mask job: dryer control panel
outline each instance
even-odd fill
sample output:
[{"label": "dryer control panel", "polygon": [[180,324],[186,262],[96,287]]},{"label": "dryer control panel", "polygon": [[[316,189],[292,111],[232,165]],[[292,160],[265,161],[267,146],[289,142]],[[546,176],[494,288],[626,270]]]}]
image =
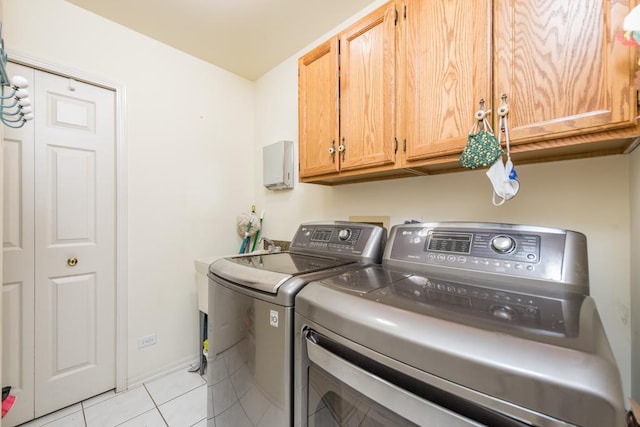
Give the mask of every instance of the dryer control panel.
[{"label": "dryer control panel", "polygon": [[533,226],[483,223],[422,223],[399,225],[392,228],[384,259],[389,265],[404,266],[426,272],[434,270],[445,271],[453,274],[476,273],[490,280],[504,280],[509,277],[513,277],[578,286],[584,288],[578,292],[588,294],[588,269],[586,247],[586,239],[583,234],[572,231]]}]

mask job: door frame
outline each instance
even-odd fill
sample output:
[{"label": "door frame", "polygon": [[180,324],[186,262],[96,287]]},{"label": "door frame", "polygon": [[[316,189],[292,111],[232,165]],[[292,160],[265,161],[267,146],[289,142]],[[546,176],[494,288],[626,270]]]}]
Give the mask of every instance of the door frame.
[{"label": "door frame", "polygon": [[115,196],[116,218],[116,258],[115,262],[116,274],[116,362],[116,392],[127,391],[128,355],[128,347],[127,343],[128,335],[128,250],[127,232],[128,228],[127,215],[127,198],[128,194],[126,136],[125,127],[126,119],[125,110],[126,93],[124,84],[110,80],[74,69],[46,60],[39,59],[17,51],[8,50],[8,60],[12,62],[114,91],[115,95],[115,143],[116,181]]}]

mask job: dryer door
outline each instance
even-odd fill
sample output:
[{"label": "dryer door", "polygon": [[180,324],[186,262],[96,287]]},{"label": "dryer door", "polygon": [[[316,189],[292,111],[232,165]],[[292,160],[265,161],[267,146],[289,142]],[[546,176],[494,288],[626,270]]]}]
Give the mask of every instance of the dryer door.
[{"label": "dryer door", "polygon": [[321,426],[338,427],[356,425],[361,427],[394,426],[428,426],[465,427],[472,426],[519,427],[531,425],[499,413],[428,384],[423,383],[361,354],[331,339],[312,330],[307,330],[305,340],[308,368],[306,410],[308,427]]}]

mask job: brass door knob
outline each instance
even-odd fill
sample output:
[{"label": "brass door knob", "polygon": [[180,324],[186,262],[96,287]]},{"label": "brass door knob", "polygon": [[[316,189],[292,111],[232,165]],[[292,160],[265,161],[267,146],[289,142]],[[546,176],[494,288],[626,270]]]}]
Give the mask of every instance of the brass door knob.
[{"label": "brass door knob", "polygon": [[73,257],[71,259],[70,257],[67,261],[68,266],[75,266],[78,262],[77,258]]}]

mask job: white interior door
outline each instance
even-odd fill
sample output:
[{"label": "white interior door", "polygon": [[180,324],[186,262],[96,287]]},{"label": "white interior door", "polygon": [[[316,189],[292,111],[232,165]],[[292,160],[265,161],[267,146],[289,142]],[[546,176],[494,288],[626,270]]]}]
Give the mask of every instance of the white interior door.
[{"label": "white interior door", "polygon": [[[3,327],[2,342],[2,385],[12,386],[11,394],[16,395],[16,402],[3,421],[3,425],[12,426],[33,418],[34,410],[34,260],[34,126],[32,122],[19,129],[4,127],[4,169],[3,190],[4,194],[3,215],[3,294],[2,323]],[[34,82],[34,69],[9,63],[8,71],[10,75],[21,75],[30,81]]]},{"label": "white interior door", "polygon": [[115,119],[115,92],[43,72],[36,71],[34,98],[36,143],[35,156],[35,256],[36,261],[35,286],[35,413],[37,417],[115,387]]},{"label": "white interior door", "polygon": [[44,72],[10,64],[8,73],[25,75],[31,83],[30,90],[34,104],[35,120],[20,129],[5,129],[4,148],[4,202],[3,342],[3,385],[13,385],[16,403],[3,422],[3,426],[12,426],[59,409],[115,387],[115,270],[115,92]]}]

